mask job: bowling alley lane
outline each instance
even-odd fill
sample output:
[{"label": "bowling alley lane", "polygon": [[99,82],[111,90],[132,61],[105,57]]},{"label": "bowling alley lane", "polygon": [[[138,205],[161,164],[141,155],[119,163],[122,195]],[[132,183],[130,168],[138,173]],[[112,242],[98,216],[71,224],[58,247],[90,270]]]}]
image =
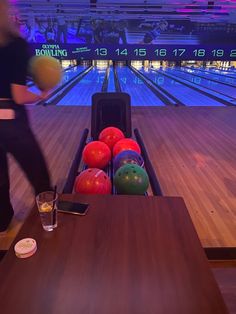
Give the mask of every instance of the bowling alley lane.
[{"label": "bowling alley lane", "polygon": [[192,74],[197,76],[201,78],[207,79],[214,82],[215,81],[216,81],[223,84],[236,87],[236,76],[235,78],[231,77],[228,77],[224,75],[220,75],[216,73],[195,68],[179,67],[175,67],[176,70]]},{"label": "bowling alley lane", "polygon": [[105,77],[106,69],[107,68],[99,68],[95,67],[79,82],[60,100],[57,105],[63,106],[72,105],[77,105],[90,106],[91,104],[91,98],[94,93],[99,92],[101,91],[103,82]]},{"label": "bowling alley lane", "polygon": [[122,92],[125,92],[131,95],[131,105],[136,106],[164,106],[165,104],[149,89],[141,79],[136,76],[136,74],[131,71],[130,68],[126,67],[117,67],[117,72]]},{"label": "bowling alley lane", "polygon": [[152,81],[177,98],[183,105],[188,106],[223,106],[223,104],[205,95],[204,95],[190,87],[184,85],[179,82],[177,82],[174,78],[170,78],[165,76],[160,72],[155,72],[148,68],[144,69],[145,68],[141,69],[140,68],[140,72],[146,76],[147,78],[152,80]]},{"label": "bowling alley lane", "polygon": [[229,97],[236,98],[236,91],[235,86],[228,86],[220,82],[214,81],[209,78],[207,78],[196,76],[194,70],[191,72],[184,71],[186,72],[184,72],[174,68],[166,68],[166,69],[159,70],[161,71],[166,72],[176,77],[177,78],[181,78],[187,81],[192,82],[198,85],[203,87],[207,87],[208,89],[219,93],[220,94],[224,95]]}]

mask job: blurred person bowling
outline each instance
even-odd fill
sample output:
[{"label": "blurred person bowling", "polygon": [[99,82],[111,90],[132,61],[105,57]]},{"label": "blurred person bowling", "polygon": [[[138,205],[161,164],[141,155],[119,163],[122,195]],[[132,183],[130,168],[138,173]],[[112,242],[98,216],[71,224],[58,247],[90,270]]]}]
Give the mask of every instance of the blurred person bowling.
[{"label": "blurred person bowling", "polygon": [[43,99],[47,96],[47,92],[43,92],[39,95],[34,94],[27,89],[26,82],[28,62],[29,61],[28,46],[24,39],[19,35],[12,23],[9,16],[10,6],[7,0],[0,0],[0,233],[6,231],[10,223],[14,213],[10,200],[10,189],[7,157],[7,153],[11,154],[22,168],[33,187],[36,194],[46,190],[50,190],[51,185],[46,163],[37,141],[30,127],[25,104],[29,104]]}]

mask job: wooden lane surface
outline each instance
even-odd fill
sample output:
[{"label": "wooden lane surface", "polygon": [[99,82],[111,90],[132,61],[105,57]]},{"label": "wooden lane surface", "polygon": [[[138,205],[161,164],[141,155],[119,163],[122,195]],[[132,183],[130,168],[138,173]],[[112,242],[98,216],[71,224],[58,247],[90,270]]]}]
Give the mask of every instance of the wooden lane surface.
[{"label": "wooden lane surface", "polygon": [[55,231],[47,233],[42,229],[39,217],[35,209],[26,222],[16,240],[26,237],[32,237],[37,240],[38,250],[35,255],[26,260],[16,259],[12,246],[0,266],[1,283],[0,288],[0,308],[4,310],[4,314],[17,313],[33,314],[40,313],[65,313],[128,314],[132,313],[139,314],[143,313],[148,314],[221,314],[228,313],[219,290],[217,286],[182,198],[133,196],[92,196],[67,195],[64,199],[89,203],[90,207],[86,216],[81,217],[65,214],[59,214],[59,222],[58,227]]},{"label": "wooden lane surface", "polygon": [[236,123],[235,108],[135,108],[134,123],[140,130],[159,179],[164,195],[178,195],[183,197],[203,246],[208,247],[220,246],[231,247],[236,246],[236,130]]},{"label": "wooden lane surface", "polygon": [[[183,196],[193,222],[203,246],[208,247],[222,246],[227,247],[236,246],[236,126],[235,108],[160,108],[146,107],[144,108],[133,108],[132,113],[133,127],[138,127],[143,137],[147,149],[165,195]],[[58,183],[59,190],[63,185],[77,147],[81,132],[86,127],[90,127],[90,108],[80,107],[34,107],[30,110],[34,130],[46,155],[54,183]],[[14,238],[33,203],[33,198],[30,186],[16,164],[11,159],[11,182],[12,194],[16,216],[10,229],[5,237],[0,237],[0,249],[7,249]]]}]

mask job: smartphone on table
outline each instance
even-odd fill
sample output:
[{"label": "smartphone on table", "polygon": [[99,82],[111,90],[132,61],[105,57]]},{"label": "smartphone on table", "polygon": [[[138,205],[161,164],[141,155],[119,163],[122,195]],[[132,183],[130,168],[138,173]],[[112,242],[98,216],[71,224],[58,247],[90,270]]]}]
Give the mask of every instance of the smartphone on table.
[{"label": "smartphone on table", "polygon": [[71,214],[80,215],[86,215],[86,214],[88,210],[89,204],[85,203],[72,202],[68,201],[59,201],[58,204],[58,212]]}]

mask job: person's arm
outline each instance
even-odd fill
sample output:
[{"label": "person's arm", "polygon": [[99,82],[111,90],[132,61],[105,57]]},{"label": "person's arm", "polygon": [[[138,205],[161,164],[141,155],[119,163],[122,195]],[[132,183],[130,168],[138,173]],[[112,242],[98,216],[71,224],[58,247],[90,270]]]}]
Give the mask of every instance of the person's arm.
[{"label": "person's arm", "polygon": [[15,103],[19,105],[35,103],[36,102],[44,99],[47,98],[48,94],[49,93],[43,92],[39,95],[36,94],[29,91],[27,86],[23,85],[13,84],[11,84],[11,90],[13,99]]},{"label": "person's arm", "polygon": [[39,95],[33,93],[29,91],[26,82],[27,75],[28,65],[30,58],[28,51],[28,46],[26,42],[22,39],[18,37],[12,45],[11,49],[12,55],[10,66],[11,84],[11,89],[12,97],[16,104],[22,105],[23,104],[27,104],[34,103],[43,99],[45,99],[48,93],[42,93]]}]

